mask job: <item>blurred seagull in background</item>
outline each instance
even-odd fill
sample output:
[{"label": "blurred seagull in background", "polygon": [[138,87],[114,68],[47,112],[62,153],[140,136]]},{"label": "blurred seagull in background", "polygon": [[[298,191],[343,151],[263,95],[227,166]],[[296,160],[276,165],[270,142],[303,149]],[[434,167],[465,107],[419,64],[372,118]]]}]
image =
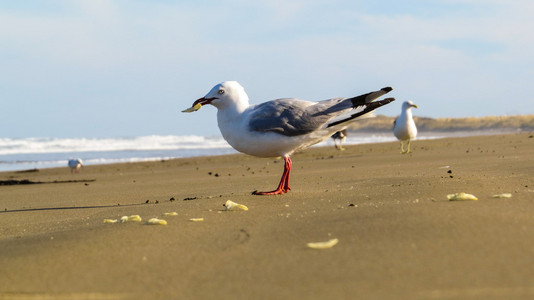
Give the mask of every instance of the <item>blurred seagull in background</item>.
[{"label": "blurred seagull in background", "polygon": [[81,167],[83,167],[83,161],[79,158],[75,159],[69,159],[68,161],[68,165],[71,171],[71,173],[78,173]]},{"label": "blurred seagull in background", "polygon": [[225,140],[236,150],[246,154],[261,157],[283,157],[285,163],[282,177],[276,190],[265,192],[254,191],[254,195],[264,195],[283,194],[289,191],[289,177],[292,164],[290,155],[295,152],[327,139],[336,132],[344,129],[348,126],[348,122],[395,100],[390,98],[372,102],[393,89],[388,87],[352,98],[335,98],[317,102],[313,102],[291,98],[278,99],[255,105],[250,105],[248,96],[242,86],[237,81],[226,81],[215,86],[203,97],[195,101],[192,106],[182,112],[193,112],[199,110],[202,106],[210,104],[218,108],[217,117],[218,125]]},{"label": "blurred seagull in background", "polygon": [[[403,154],[410,153],[410,146],[411,140],[417,136],[417,128],[413,119],[412,114],[411,107],[418,108],[412,101],[405,101],[402,105],[401,112],[400,116],[394,121],[394,126],[393,130],[394,134],[401,143],[401,153]],[[403,142],[407,141],[407,148],[408,149],[404,150]]]},{"label": "blurred seagull in background", "polygon": [[[335,148],[342,151],[345,150],[342,146],[342,143],[346,140],[347,134],[347,130],[345,129],[342,130],[337,132],[332,135],[332,137],[334,141]],[[338,143],[339,140],[339,145]]]}]

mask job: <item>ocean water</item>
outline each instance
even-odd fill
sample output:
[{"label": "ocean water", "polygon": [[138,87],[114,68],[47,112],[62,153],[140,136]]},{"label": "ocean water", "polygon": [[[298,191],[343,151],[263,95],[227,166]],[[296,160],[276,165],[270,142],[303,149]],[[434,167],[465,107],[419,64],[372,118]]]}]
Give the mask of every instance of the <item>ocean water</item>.
[{"label": "ocean water", "polygon": [[175,158],[236,153],[222,138],[216,137],[193,136],[146,136],[126,138],[25,138],[21,139],[13,138],[0,138],[0,171],[36,169],[55,167],[66,167],[69,158],[81,158],[85,165],[161,160]]},{"label": "ocean water", "polygon": [[[67,167],[67,161],[71,158],[81,158],[85,165],[105,164],[127,162],[154,161],[185,157],[219,155],[237,153],[222,137],[207,137],[191,135],[187,136],[154,136],[148,136],[120,138],[0,138],[0,171],[24,170],[57,167]],[[366,134],[350,133],[344,145],[388,142],[396,140],[391,133]],[[447,137],[492,134],[496,132],[471,132],[439,132],[421,133],[417,139],[431,139]],[[333,140],[331,139],[316,145],[319,146],[333,146]]]}]

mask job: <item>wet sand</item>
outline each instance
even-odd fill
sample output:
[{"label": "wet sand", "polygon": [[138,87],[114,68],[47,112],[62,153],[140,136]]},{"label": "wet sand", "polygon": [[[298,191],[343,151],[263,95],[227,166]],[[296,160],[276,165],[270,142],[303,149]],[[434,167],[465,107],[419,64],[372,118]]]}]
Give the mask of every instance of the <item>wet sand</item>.
[{"label": "wet sand", "polygon": [[[412,154],[400,155],[398,143],[346,146],[347,151],[337,151],[332,147],[310,149],[292,156],[291,192],[281,196],[252,196],[251,191],[274,189],[284,168],[282,160],[236,155],[179,159],[159,162],[88,166],[79,174],[70,174],[67,167],[27,173],[0,172],[0,180],[30,180],[41,184],[0,186],[0,299],[533,299],[534,293],[534,137],[527,133],[505,135],[414,141]],[[316,250],[306,247],[307,242],[325,241],[338,237],[339,243],[330,249]],[[478,197],[478,201],[447,201],[446,194],[466,191]],[[106,224],[103,220],[139,214],[144,221]],[[249,211],[224,211],[223,205],[228,199],[248,206]],[[152,216],[167,220],[167,226],[144,224]],[[493,198],[492,194],[511,193],[513,198]],[[190,222],[190,218],[204,218],[204,222]],[[162,216],[166,212],[174,212],[178,216]]]}]

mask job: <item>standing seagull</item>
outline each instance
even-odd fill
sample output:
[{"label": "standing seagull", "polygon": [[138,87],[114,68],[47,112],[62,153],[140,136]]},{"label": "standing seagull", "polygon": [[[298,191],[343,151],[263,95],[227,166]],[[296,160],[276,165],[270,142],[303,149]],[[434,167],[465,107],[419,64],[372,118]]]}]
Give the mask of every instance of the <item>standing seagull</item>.
[{"label": "standing seagull", "polygon": [[[400,116],[394,121],[394,126],[393,131],[395,136],[400,140],[401,146],[401,154],[410,153],[410,145],[411,139],[415,138],[417,134],[417,128],[413,119],[412,114],[411,107],[419,108],[411,100],[403,102]],[[404,141],[407,141],[407,149],[405,152],[403,144]]]},{"label": "standing seagull", "polygon": [[78,173],[80,168],[83,167],[83,163],[81,159],[79,158],[77,159],[69,159],[68,161],[68,165],[71,171],[71,173]]},{"label": "standing seagull", "polygon": [[273,100],[257,105],[250,105],[248,97],[243,87],[237,81],[226,81],[215,86],[202,98],[195,101],[192,107],[182,112],[192,112],[198,110],[204,105],[211,104],[218,109],[217,115],[218,125],[225,140],[236,150],[246,154],[261,157],[283,157],[285,162],[284,171],[277,189],[267,192],[252,192],[256,195],[264,195],[283,194],[289,191],[289,177],[292,163],[289,156],[295,152],[327,139],[334,133],[347,127],[347,122],[372,111],[381,106],[392,102],[395,98],[390,98],[375,102],[371,102],[392,90],[388,87],[353,98],[336,98],[317,102],[313,102],[291,98]]},{"label": "standing seagull", "polygon": [[[342,143],[346,140],[347,135],[347,131],[348,130],[344,129],[333,134],[332,137],[334,141],[335,148],[342,151],[346,149],[342,147]],[[339,139],[339,143],[338,145],[338,141]]]}]

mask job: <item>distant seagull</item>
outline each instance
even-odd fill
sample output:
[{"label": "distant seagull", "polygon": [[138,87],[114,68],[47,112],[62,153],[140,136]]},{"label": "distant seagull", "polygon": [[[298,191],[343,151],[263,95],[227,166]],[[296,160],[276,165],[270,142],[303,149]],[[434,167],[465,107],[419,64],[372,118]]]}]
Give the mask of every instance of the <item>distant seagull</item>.
[{"label": "distant seagull", "polygon": [[[400,116],[394,121],[394,126],[393,131],[395,136],[400,140],[401,146],[401,154],[410,153],[410,144],[411,140],[415,138],[417,134],[417,128],[413,119],[411,109],[412,107],[419,108],[411,101],[403,102]],[[403,142],[407,140],[407,150],[404,150]]]},{"label": "distant seagull", "polygon": [[207,95],[195,101],[192,107],[182,112],[190,112],[197,111],[204,105],[211,104],[218,109],[217,115],[218,125],[225,140],[234,148],[240,152],[259,157],[283,157],[285,162],[283,174],[278,187],[274,191],[264,192],[252,192],[256,195],[264,195],[283,194],[289,191],[289,177],[292,164],[289,156],[295,152],[327,139],[334,133],[347,127],[349,121],[368,113],[381,106],[393,102],[392,98],[371,102],[389,92],[393,89],[388,87],[353,98],[336,98],[317,102],[313,102],[291,98],[273,100],[257,105],[250,105],[248,97],[243,87],[237,81],[227,81],[213,87]]},{"label": "distant seagull", "polygon": [[[342,130],[337,132],[332,135],[333,141],[334,139],[335,148],[342,151],[345,150],[342,146],[342,143],[346,140],[347,134],[347,130],[345,129]],[[339,140],[339,144],[337,143]]]},{"label": "distant seagull", "polygon": [[77,159],[69,159],[68,161],[68,165],[71,171],[71,173],[78,173],[81,167],[83,167],[83,161],[79,158]]}]

